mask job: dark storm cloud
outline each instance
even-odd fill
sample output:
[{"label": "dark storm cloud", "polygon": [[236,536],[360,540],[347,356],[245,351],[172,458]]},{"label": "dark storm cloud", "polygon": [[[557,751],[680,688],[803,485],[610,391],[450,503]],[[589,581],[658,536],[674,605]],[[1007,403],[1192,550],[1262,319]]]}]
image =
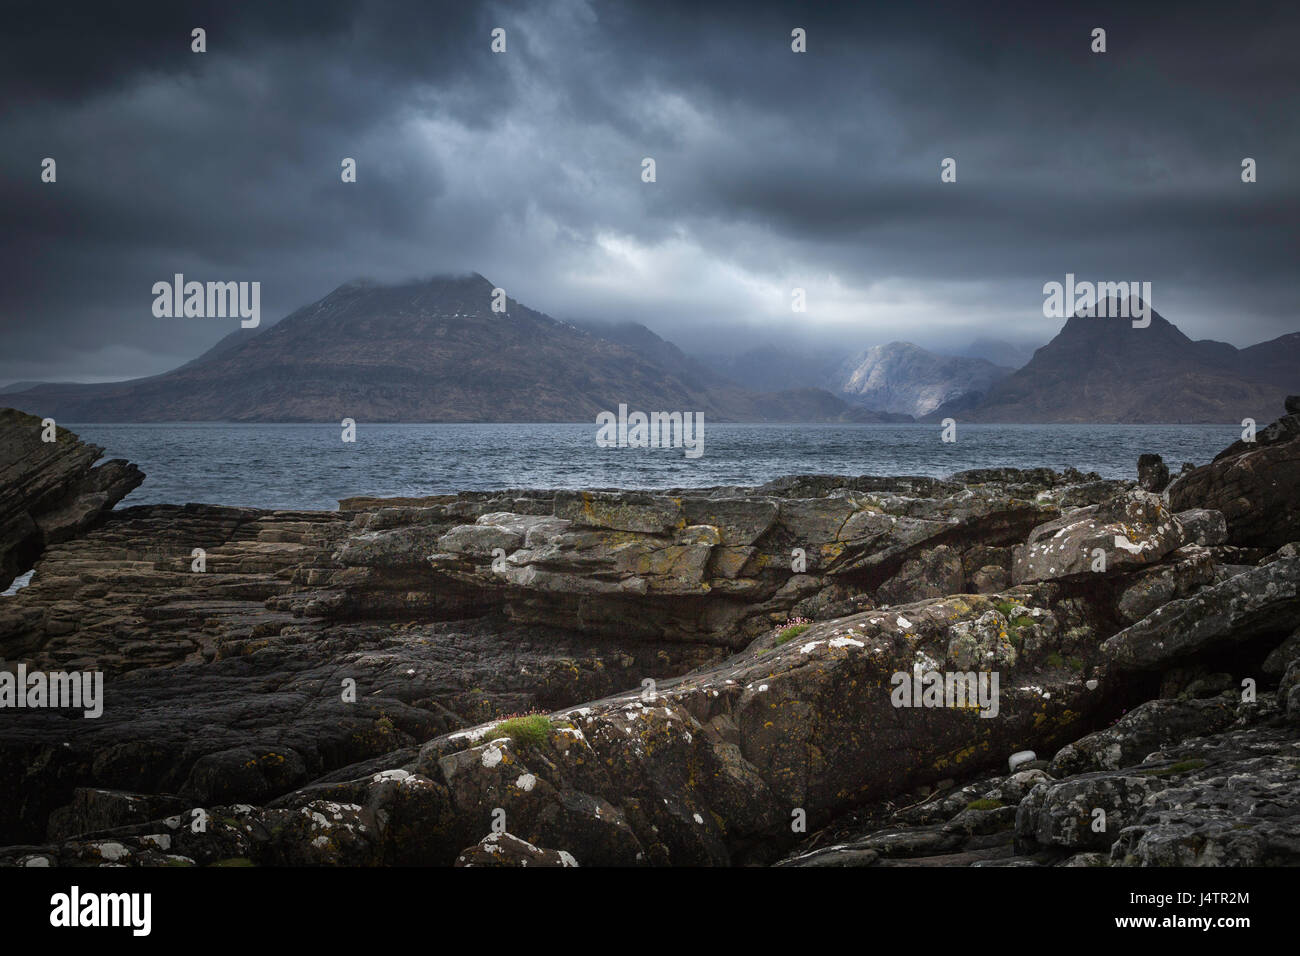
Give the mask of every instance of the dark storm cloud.
[{"label": "dark storm cloud", "polygon": [[[1285,6],[1053,9],[1053,5],[665,3],[412,3],[374,2],[19,5],[0,40],[0,204],[3,210],[0,379],[104,380],[158,372],[193,357],[234,327],[216,320],[170,322],[152,317],[150,285],[179,271],[193,278],[262,280],[264,321],[271,321],[358,275],[389,279],[448,271],[479,270],[523,302],[565,318],[640,320],[690,350],[711,351],[750,337],[839,343],[846,350],[895,338],[958,346],[979,337],[1045,341],[1056,327],[1040,315],[1042,283],[1064,276],[1153,281],[1157,308],[1191,335],[1248,344],[1299,328],[1294,303],[1295,249],[1300,248],[1297,16]],[[1243,155],[1260,161],[1260,182],[1247,186],[1238,178]],[[808,288],[809,312],[793,317],[788,300],[793,286]],[[58,184],[38,182],[42,157],[58,159]],[[1109,53],[1088,52],[1092,27],[1107,28]],[[358,159],[358,183],[339,183],[341,157]],[[809,53],[790,53],[791,27],[807,28]],[[939,184],[939,161],[957,158],[958,183]],[[508,29],[508,53],[489,53],[492,27]],[[192,27],[207,29],[208,53],[189,52]],[[658,183],[640,182],[642,157],[656,158]]]}]

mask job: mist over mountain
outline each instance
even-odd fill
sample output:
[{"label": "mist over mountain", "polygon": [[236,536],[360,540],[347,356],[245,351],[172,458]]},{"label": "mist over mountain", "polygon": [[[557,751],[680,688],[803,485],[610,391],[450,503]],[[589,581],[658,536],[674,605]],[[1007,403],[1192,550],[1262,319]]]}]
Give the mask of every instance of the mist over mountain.
[{"label": "mist over mountain", "polygon": [[1011,372],[1010,368],[995,365],[985,359],[941,356],[908,342],[894,342],[867,349],[842,365],[833,381],[838,392],[866,406],[890,412],[922,417],[947,402],[987,391],[991,385]]},{"label": "mist over mountain", "polygon": [[1022,368],[993,385],[981,399],[956,398],[930,413],[931,421],[950,415],[966,421],[1045,423],[1179,423],[1238,422],[1248,416],[1265,423],[1287,393],[1300,392],[1300,333],[1292,333],[1243,349],[1213,340],[1194,341],[1153,310],[1149,327],[1135,329],[1130,319],[1085,315],[1073,315],[1055,337]]},{"label": "mist over mountain", "polygon": [[4,386],[0,386],[0,394],[5,394],[25,391],[47,383],[28,381],[21,381],[8,384]]},{"label": "mist over mountain", "polygon": [[14,407],[68,421],[338,421],[345,417],[376,422],[592,421],[597,413],[627,403],[632,409],[699,411],[712,420],[757,421],[880,420],[821,390],[804,388],[787,394],[758,394],[726,380],[643,327],[628,323],[597,327],[603,334],[560,321],[507,298],[505,312],[492,311],[493,283],[476,273],[393,285],[352,281],[273,325],[233,332],[199,357],[165,374],[125,382],[87,385],[41,385],[11,394]]},{"label": "mist over mountain", "polygon": [[[727,357],[695,357],[636,322],[568,324],[506,298],[506,312],[493,312],[493,283],[476,273],[388,285],[366,280],[352,281],[273,324],[233,331],[199,356],[164,374],[121,382],[89,384],[16,383],[5,390],[7,404],[62,421],[293,421],[452,422],[592,421],[597,413],[626,403],[631,409],[699,411],[713,421],[906,421],[915,418],[994,422],[1187,423],[1264,420],[1285,394],[1300,390],[1300,332],[1243,349],[1211,340],[1193,341],[1155,312],[1148,328],[1133,328],[1129,320],[1075,316],[1018,371],[977,357],[942,355],[903,341],[874,346],[837,362],[834,350],[801,351],[764,343]],[[1008,344],[985,339],[971,348],[1015,353]]]},{"label": "mist over mountain", "polygon": [[852,405],[875,410],[902,422],[926,414],[944,402],[974,393],[982,394],[991,383],[1012,370],[978,358],[946,355],[904,341],[865,348],[804,348],[766,343],[731,355],[714,355],[706,359],[709,365],[752,390],[769,391],[798,388],[826,388]]},{"label": "mist over mountain", "polygon": [[759,392],[768,392],[811,387],[834,388],[830,381],[835,371],[843,361],[845,349],[837,347],[802,348],[788,344],[764,343],[735,352],[711,354],[702,360],[730,380]]},{"label": "mist over mountain", "polygon": [[1002,339],[981,336],[963,347],[952,349],[937,349],[938,353],[961,357],[982,358],[998,366],[1017,369],[1028,363],[1032,358],[1034,353],[1043,343],[1012,342]]}]

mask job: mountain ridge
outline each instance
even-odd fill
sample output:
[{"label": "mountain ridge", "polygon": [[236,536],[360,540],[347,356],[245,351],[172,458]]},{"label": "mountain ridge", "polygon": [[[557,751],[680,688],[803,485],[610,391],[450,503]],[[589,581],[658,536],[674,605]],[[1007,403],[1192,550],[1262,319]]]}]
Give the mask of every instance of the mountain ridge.
[{"label": "mountain ridge", "polygon": [[647,330],[635,349],[505,298],[505,312],[492,312],[493,284],[478,272],[385,285],[354,279],[274,323],[252,330],[236,330],[198,357],[169,372],[123,382],[80,385],[43,385],[7,396],[13,406],[61,420],[93,422],[130,421],[338,421],[345,417],[374,422],[581,422],[625,402],[635,409],[698,411],[714,421],[874,421],[883,419],[818,390],[761,395],[702,373],[699,367],[671,357],[682,353]]},{"label": "mountain ridge", "polygon": [[1152,309],[1149,326],[1135,329],[1129,319],[1079,314],[1071,316],[1053,339],[1036,351],[1028,363],[997,383],[976,401],[951,400],[925,417],[934,422],[948,416],[976,423],[1198,424],[1215,422],[1268,421],[1273,409],[1300,385],[1300,333],[1292,333],[1243,349],[1210,339],[1194,340]]},{"label": "mountain ridge", "polygon": [[166,373],[112,383],[15,383],[5,388],[6,404],[60,421],[115,422],[197,421],[322,422],[350,418],[374,422],[583,422],[622,404],[646,410],[696,411],[717,422],[861,422],[936,421],[1121,424],[1262,421],[1285,395],[1300,391],[1300,331],[1241,349],[1212,339],[1193,340],[1156,311],[1146,328],[1133,328],[1129,320],[1077,314],[1021,368],[1013,371],[982,358],[944,355],[902,341],[871,347],[810,383],[805,373],[819,361],[808,356],[807,368],[782,367],[778,349],[760,347],[741,354],[733,364],[699,361],[641,324],[626,322],[564,322],[507,298],[504,312],[491,311],[493,284],[477,272],[386,284],[362,278],[343,283],[320,299],[256,329],[235,329],[199,356]]}]

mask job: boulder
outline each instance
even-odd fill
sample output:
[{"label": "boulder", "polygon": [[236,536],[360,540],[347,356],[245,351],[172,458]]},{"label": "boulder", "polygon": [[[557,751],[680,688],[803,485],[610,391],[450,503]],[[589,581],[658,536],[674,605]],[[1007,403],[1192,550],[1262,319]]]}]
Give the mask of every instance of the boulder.
[{"label": "boulder", "polygon": [[1151,793],[1159,788],[1159,783],[1141,775],[1094,774],[1076,777],[1065,781],[1040,784],[1019,805],[1015,819],[1017,849],[1024,853],[1038,846],[1062,847],[1075,851],[1110,849],[1123,827],[1137,819],[1144,802]]},{"label": "boulder", "polygon": [[986,565],[971,574],[969,581],[970,590],[983,594],[996,593],[1010,586],[1010,576],[1006,569],[996,565]]},{"label": "boulder", "polygon": [[506,832],[489,834],[476,844],[462,852],[456,859],[455,867],[569,867],[578,866],[578,862],[567,852],[539,848]]},{"label": "boulder", "polygon": [[1207,549],[1192,545],[1188,545],[1173,552],[1161,563],[1129,574],[1122,581],[1116,607],[1119,617],[1126,623],[1135,623],[1171,601],[1194,593],[1204,586],[1216,581],[1216,567],[1211,554]]},{"label": "boulder", "polygon": [[1066,578],[1099,570],[1112,571],[1148,566],[1182,545],[1186,537],[1178,520],[1167,508],[1159,496],[1140,490],[1132,490],[1113,497],[1100,505],[1079,508],[1033,529],[1025,545],[1016,549],[1012,570],[1013,584]]},{"label": "boulder", "polygon": [[1222,512],[1200,508],[1195,508],[1179,512],[1176,516],[1184,531],[1187,542],[1203,547],[1213,547],[1225,544],[1228,539],[1227,524]]},{"label": "boulder", "polygon": [[1159,493],[1168,485],[1170,478],[1169,468],[1158,454],[1141,454],[1138,460],[1137,469],[1139,487],[1148,492]]},{"label": "boulder", "polygon": [[70,803],[50,813],[47,836],[52,842],[58,842],[77,836],[157,819],[181,812],[187,806],[179,798],[96,788],[77,788]]},{"label": "boulder", "polygon": [[1219,698],[1207,700],[1187,700],[1165,699],[1150,701],[1135,708],[1110,727],[1093,732],[1060,749],[1052,759],[1048,771],[1052,776],[1061,777],[1104,770],[1119,770],[1136,765],[1149,754],[1164,747],[1221,730],[1236,719],[1236,710],[1232,703]]},{"label": "boulder", "polygon": [[1278,547],[1290,541],[1300,540],[1300,509],[1294,506],[1300,494],[1300,413],[1290,413],[1258,432],[1253,442],[1237,441],[1210,463],[1180,476],[1167,490],[1170,505],[1177,511],[1193,508],[1207,508],[1222,512],[1226,520],[1229,543],[1242,547]]}]

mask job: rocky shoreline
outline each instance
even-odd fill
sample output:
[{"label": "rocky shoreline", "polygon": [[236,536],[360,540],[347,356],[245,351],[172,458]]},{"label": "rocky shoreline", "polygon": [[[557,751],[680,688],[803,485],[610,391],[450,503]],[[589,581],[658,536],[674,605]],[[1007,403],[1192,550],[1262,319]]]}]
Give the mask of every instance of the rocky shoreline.
[{"label": "rocky shoreline", "polygon": [[[1135,482],[1011,467],[932,478],[796,476],[756,486],[654,492],[517,490],[415,499],[345,499],[337,512],[275,512],[203,505],[114,507],[144,476],[66,433],[42,443],[39,419],[0,411],[0,583],[36,563],[31,584],[0,600],[0,670],[104,672],[104,716],[49,710],[0,709],[0,865],[47,865],[1298,865],[1300,853],[1300,401],[1289,398],[1284,418],[1171,481],[1164,462],[1144,456]],[[898,675],[997,674],[997,706],[897,706]]]}]

